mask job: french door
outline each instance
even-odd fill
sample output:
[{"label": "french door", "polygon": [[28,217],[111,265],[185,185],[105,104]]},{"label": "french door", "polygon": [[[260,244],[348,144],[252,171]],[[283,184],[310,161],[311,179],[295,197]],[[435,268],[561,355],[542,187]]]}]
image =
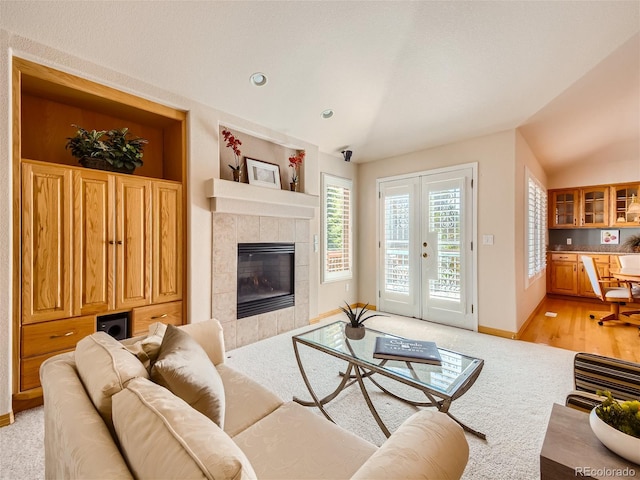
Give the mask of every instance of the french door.
[{"label": "french door", "polygon": [[425,172],[418,175],[379,181],[380,214],[379,251],[379,311],[414,317],[477,331],[477,313],[474,308],[476,295],[475,274],[476,261],[473,246],[475,235],[475,204],[472,186],[476,168],[475,164]]}]

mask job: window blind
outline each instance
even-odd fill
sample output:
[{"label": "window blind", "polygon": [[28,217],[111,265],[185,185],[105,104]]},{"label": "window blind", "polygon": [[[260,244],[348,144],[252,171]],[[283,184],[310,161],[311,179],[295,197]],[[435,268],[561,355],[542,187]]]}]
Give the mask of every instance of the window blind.
[{"label": "window blind", "polygon": [[323,280],[327,281],[347,279],[352,277],[352,180],[332,176],[327,174],[323,174],[323,222],[324,252]]},{"label": "window blind", "polygon": [[527,170],[527,185],[526,212],[527,216],[526,227],[526,248],[527,252],[526,259],[527,279],[529,281],[537,277],[546,267],[546,242],[547,220],[547,192],[537,179]]}]

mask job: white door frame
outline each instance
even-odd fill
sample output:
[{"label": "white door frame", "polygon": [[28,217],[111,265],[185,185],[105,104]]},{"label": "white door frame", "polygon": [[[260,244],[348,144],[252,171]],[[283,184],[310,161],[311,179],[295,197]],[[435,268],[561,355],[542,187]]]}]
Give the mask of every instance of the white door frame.
[{"label": "white door frame", "polygon": [[430,175],[453,172],[465,169],[471,169],[472,173],[472,187],[469,192],[472,204],[471,209],[472,220],[471,223],[471,231],[469,235],[469,240],[472,246],[471,250],[470,267],[472,270],[470,275],[471,281],[469,288],[467,306],[468,304],[470,315],[470,320],[469,325],[471,330],[478,331],[478,290],[477,286],[478,266],[478,248],[477,235],[478,229],[477,225],[478,211],[478,162],[468,163],[411,173],[380,178],[376,179],[376,187],[378,198],[376,210],[376,240],[378,244],[378,251],[376,257],[376,274],[377,306],[379,307],[381,287],[380,282],[382,264],[381,266],[380,244],[382,239],[380,230],[381,226],[380,220],[381,218],[381,183],[397,180],[405,180]]}]

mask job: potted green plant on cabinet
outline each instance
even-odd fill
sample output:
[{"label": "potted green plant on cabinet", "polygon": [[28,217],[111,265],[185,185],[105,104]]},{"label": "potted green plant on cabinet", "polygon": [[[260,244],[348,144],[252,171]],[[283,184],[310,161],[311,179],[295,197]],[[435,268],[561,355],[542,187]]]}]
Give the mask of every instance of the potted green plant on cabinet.
[{"label": "potted green plant on cabinet", "polygon": [[148,140],[137,137],[130,138],[128,128],[105,130],[93,130],[89,131],[74,124],[77,129],[76,135],[67,139],[66,148],[71,150],[71,154],[78,159],[80,164],[85,167],[131,174],[137,167],[143,166],[142,158],[144,145],[148,144]]}]

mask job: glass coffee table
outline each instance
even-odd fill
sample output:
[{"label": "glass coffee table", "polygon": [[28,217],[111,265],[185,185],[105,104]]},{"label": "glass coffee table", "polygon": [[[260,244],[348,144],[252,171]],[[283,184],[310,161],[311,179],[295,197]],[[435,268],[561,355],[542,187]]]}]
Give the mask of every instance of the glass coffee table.
[{"label": "glass coffee table", "polygon": [[[451,403],[465,393],[475,382],[483,367],[483,360],[438,347],[442,360],[442,365],[436,365],[389,360],[373,359],[374,348],[377,337],[403,338],[366,327],[365,337],[357,341],[345,337],[345,322],[338,321],[292,337],[294,351],[301,374],[313,401],[306,401],[296,397],[292,399],[303,406],[315,406],[333,423],[324,406],[339,395],[348,386],[357,383],[374,418],[385,435],[389,437],[390,433],[375,408],[363,380],[367,379],[383,392],[409,404],[420,407],[436,407],[441,412],[445,413],[462,426],[467,431],[485,440],[485,435],[467,426],[454,417],[449,411]],[[299,349],[300,344],[348,362],[346,371],[340,373],[342,380],[334,391],[323,398],[319,398],[312,387],[301,360]],[[376,375],[384,376],[422,392],[426,397],[425,401],[414,401],[394,394],[376,380]]]}]

